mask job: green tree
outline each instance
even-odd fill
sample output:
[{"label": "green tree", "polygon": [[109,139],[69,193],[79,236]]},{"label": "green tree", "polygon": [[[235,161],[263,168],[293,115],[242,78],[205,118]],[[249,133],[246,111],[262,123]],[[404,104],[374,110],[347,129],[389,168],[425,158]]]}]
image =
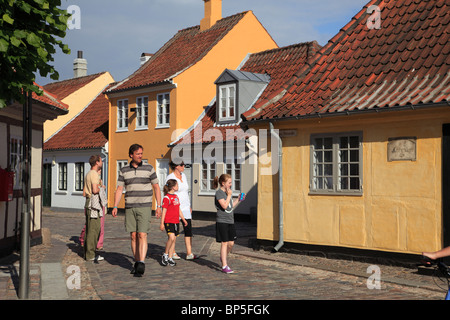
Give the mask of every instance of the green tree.
[{"label": "green tree", "polygon": [[71,50],[60,40],[66,36],[67,24],[70,14],[65,10],[59,8],[61,0],[0,0],[0,108],[4,107],[13,100],[23,102],[23,91],[31,91],[41,95],[40,89],[34,85],[36,71],[43,77],[49,76],[54,80],[58,80],[59,74],[49,62],[54,61],[53,55],[56,51],[55,47],[59,46],[64,53],[69,54]]}]

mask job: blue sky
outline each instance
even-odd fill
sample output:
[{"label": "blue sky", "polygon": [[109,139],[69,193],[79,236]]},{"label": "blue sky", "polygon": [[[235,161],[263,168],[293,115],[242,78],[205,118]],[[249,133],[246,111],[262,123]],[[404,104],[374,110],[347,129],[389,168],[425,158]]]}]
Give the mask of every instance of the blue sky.
[{"label": "blue sky", "polygon": [[[77,5],[81,11],[81,29],[68,30],[63,42],[72,50],[70,55],[63,54],[58,48],[53,64],[60,75],[60,80],[65,80],[73,77],[73,61],[76,57],[78,50],[82,50],[88,62],[88,74],[109,71],[116,81],[124,79],[138,68],[140,55],[144,52],[154,53],[179,30],[199,24],[204,15],[204,0],[62,0],[61,8],[67,9],[71,5]],[[221,16],[225,17],[251,9],[280,47],[302,42],[316,40],[324,46],[369,0],[223,0]],[[35,78],[38,84],[44,85],[53,81],[39,77]]]}]

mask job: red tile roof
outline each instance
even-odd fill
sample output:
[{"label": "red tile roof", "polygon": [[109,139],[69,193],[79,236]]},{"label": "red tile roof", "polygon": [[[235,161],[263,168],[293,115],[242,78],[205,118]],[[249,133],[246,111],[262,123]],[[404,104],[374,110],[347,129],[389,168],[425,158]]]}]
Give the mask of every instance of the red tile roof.
[{"label": "red tile roof", "polygon": [[86,76],[60,81],[51,83],[44,86],[46,90],[51,92],[55,95],[61,100],[93,81],[107,72],[102,72],[100,73],[94,74]]},{"label": "red tile roof", "polygon": [[148,86],[168,81],[171,77],[189,67],[201,59],[231,30],[248,12],[243,12],[217,21],[216,24],[209,29],[202,32],[200,30],[200,26],[191,27],[180,31],[161,48],[144,64],[133,74],[113,88],[108,91],[114,92]]},{"label": "red tile roof", "polygon": [[[258,99],[258,101],[266,99],[284,85],[299,69],[303,67],[312,56],[314,56],[321,47],[315,40],[314,42],[301,43],[280,48],[264,51],[250,55],[248,59],[239,70],[261,74],[268,74],[271,79],[264,91]],[[206,109],[198,124],[184,137],[186,138],[174,144],[205,143],[209,143],[215,141],[239,140],[248,137],[238,124],[216,126],[216,103],[214,103]],[[210,129],[216,129],[213,131],[209,133],[221,133],[213,136],[204,133]],[[201,131],[201,135],[196,133]]]},{"label": "red tile roof", "polygon": [[70,150],[98,148],[103,147],[108,140],[109,103],[109,101],[104,93],[101,92],[83,111],[62,128],[54,135],[44,142],[44,151],[57,150]]},{"label": "red tile roof", "polygon": [[34,85],[38,87],[43,91],[43,95],[37,95],[37,94],[33,92],[32,95],[32,99],[38,102],[40,102],[57,108],[63,111],[63,113],[67,113],[67,111],[69,106],[61,101],[53,94],[44,89],[43,87],[34,82]]},{"label": "red tile roof", "polygon": [[[257,120],[308,116],[322,114],[332,114],[377,108],[391,108],[410,105],[424,105],[448,102],[450,97],[450,74],[449,70],[450,60],[450,0],[426,0],[373,0],[368,4],[334,37],[320,51],[312,60],[310,65],[306,65],[282,88],[263,101],[258,102],[253,108],[244,114],[245,120]],[[377,5],[381,11],[381,29],[368,28],[367,22],[372,13],[366,10],[372,5]]]}]

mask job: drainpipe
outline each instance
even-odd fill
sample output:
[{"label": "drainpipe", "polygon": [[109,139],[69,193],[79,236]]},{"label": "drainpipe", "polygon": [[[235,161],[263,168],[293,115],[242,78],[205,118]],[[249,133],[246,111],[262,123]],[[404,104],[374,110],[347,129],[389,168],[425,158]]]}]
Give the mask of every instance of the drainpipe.
[{"label": "drainpipe", "polygon": [[284,234],[283,229],[284,231],[283,214],[283,187],[282,180],[283,176],[282,165],[282,142],[281,138],[278,133],[274,129],[274,127],[272,122],[269,123],[270,127],[271,137],[278,140],[278,163],[279,161],[278,170],[278,178],[279,196],[278,200],[279,210],[279,242],[274,248],[272,252],[274,253],[278,252],[281,247],[283,246],[284,242]]}]

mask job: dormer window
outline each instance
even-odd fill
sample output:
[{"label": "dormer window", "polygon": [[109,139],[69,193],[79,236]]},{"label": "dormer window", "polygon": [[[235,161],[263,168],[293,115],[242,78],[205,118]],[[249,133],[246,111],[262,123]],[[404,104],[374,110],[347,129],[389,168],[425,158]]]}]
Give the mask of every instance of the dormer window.
[{"label": "dormer window", "polygon": [[221,85],[219,88],[219,120],[222,121],[235,120],[236,110],[236,84],[231,84],[227,85]]},{"label": "dormer window", "polygon": [[266,88],[270,81],[270,76],[266,74],[260,74],[237,70],[233,70],[226,69],[214,83],[217,85],[216,98],[216,125],[223,125],[236,124],[239,122],[241,114],[249,109]]}]

